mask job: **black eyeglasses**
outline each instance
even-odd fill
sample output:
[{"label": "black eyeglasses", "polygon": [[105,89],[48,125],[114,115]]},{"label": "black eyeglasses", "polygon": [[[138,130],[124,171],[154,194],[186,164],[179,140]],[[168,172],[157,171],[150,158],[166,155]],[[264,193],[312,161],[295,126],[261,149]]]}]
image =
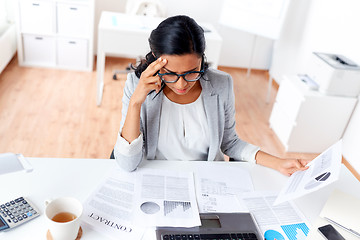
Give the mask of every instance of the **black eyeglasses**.
[{"label": "black eyeglasses", "polygon": [[163,82],[168,83],[174,83],[178,81],[180,77],[183,77],[184,80],[188,82],[194,82],[200,79],[203,74],[204,74],[204,70],[199,70],[201,71],[190,71],[182,74],[172,73],[174,72],[168,73],[158,73],[158,75]]}]

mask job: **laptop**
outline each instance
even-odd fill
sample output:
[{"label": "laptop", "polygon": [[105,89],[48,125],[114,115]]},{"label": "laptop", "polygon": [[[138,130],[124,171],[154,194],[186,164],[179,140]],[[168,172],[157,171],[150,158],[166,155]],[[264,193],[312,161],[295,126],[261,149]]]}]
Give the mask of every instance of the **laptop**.
[{"label": "laptop", "polygon": [[201,213],[200,218],[202,226],[189,228],[179,227],[156,227],[156,234],[157,240],[200,240],[204,239],[219,240],[262,240],[262,239],[258,225],[255,219],[251,213]]}]

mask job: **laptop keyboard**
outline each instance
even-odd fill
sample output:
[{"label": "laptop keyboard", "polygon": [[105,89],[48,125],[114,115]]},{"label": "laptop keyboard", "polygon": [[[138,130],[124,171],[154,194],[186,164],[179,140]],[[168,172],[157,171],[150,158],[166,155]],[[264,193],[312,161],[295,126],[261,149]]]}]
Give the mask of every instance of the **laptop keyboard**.
[{"label": "laptop keyboard", "polygon": [[258,239],[254,233],[222,233],[220,234],[166,234],[162,235],[162,240],[258,240]]}]

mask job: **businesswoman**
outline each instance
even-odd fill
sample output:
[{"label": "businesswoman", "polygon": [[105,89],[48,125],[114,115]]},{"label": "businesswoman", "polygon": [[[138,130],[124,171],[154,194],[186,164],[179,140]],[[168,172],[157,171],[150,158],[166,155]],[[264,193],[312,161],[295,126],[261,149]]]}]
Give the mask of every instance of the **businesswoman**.
[{"label": "businesswoman", "polygon": [[129,74],[125,85],[122,103],[122,117],[119,134],[114,149],[114,155],[117,162],[124,170],[133,171],[143,159],[186,160],[198,160],[211,161],[224,160],[224,154],[235,160],[248,161],[272,168],[286,175],[290,175],[296,171],[305,169],[306,162],[302,160],[290,159],[282,159],[263,152],[257,147],[238,138],[235,128],[235,108],[232,76],[224,72],[209,68],[204,55],[205,47],[204,31],[193,19],[186,16],[173,16],[161,22],[157,28],[153,30],[149,38],[149,43],[151,51],[141,63],[136,67],[134,73]]}]

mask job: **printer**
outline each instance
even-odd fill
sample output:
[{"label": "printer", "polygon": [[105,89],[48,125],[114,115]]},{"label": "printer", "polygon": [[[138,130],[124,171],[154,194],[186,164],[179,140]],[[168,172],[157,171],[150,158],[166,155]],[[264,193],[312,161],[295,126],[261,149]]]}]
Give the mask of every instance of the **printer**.
[{"label": "printer", "polygon": [[344,56],[337,54],[322,53],[318,52],[313,52],[309,66],[308,73],[309,77],[317,83],[319,87],[320,92],[328,95],[332,95],[350,97],[355,97],[359,95],[360,91],[360,66]]}]

